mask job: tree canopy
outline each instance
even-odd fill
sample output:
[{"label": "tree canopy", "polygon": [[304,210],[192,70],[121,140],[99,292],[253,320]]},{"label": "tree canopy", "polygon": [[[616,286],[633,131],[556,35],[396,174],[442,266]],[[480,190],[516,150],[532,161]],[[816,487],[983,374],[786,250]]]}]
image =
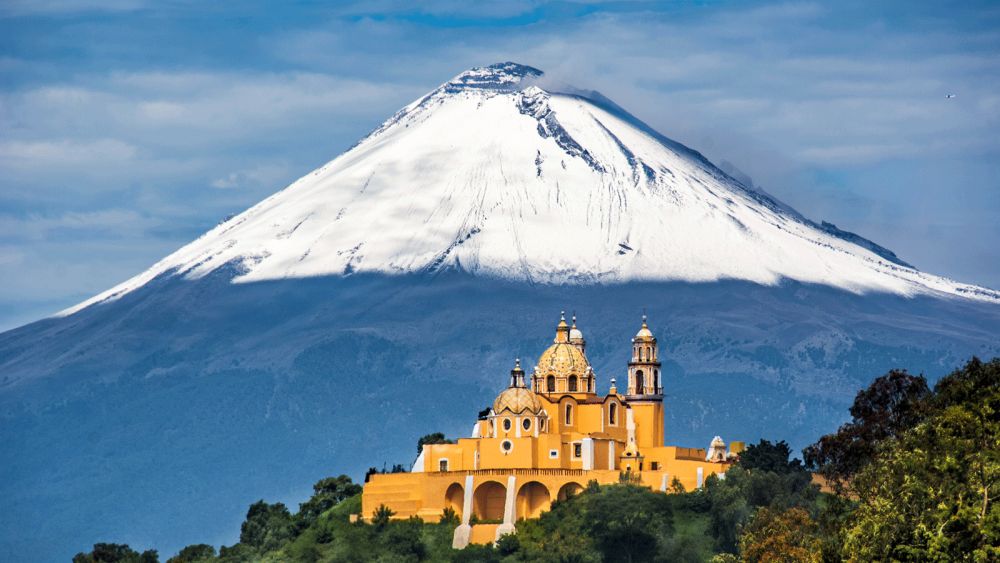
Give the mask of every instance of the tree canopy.
[{"label": "tree canopy", "polygon": [[[813,562],[822,561],[1000,561],[1000,513],[995,500],[1000,479],[1000,359],[984,362],[974,359],[929,388],[924,378],[893,369],[859,392],[850,410],[851,420],[804,451],[806,465],[794,458],[787,442],[763,440],[749,446],[723,477],[709,476],[702,488],[687,492],[675,481],[668,496],[626,479],[615,485],[590,484],[580,493],[553,505],[537,519],[517,522],[517,535],[502,538],[496,545],[472,545],[462,550],[450,549],[457,518],[454,512],[428,524],[416,518],[397,520],[389,507],[381,507],[362,522],[352,522],[349,515],[361,513],[360,486],[344,475],[322,479],[313,486],[313,495],[293,515],[283,504],[258,501],[249,507],[237,544],[218,549],[201,543],[184,548],[168,563],[267,561],[351,561],[562,562],[617,561]],[[74,558],[74,563],[155,563],[158,559],[154,549],[140,553],[123,544],[100,543]],[[821,494],[806,467],[827,477],[842,495]],[[438,432],[424,437],[434,443],[445,438]]]}]

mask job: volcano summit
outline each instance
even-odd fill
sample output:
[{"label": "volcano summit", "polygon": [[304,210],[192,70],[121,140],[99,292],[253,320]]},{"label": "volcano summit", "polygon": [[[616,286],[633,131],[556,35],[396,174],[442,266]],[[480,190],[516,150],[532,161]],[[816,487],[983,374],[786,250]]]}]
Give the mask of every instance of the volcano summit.
[{"label": "volcano summit", "polygon": [[544,88],[544,74],[535,68],[507,62],[466,71],[401,110],[347,152],[245,212],[225,222],[139,276],[87,302],[83,306],[135,289],[162,273],[175,272],[194,279],[228,264],[239,267],[238,282],[366,272],[395,275],[454,269],[497,278],[544,283],[618,283],[641,280],[714,281],[727,278],[772,285],[783,279],[824,284],[853,291],[880,291],[908,295],[931,292],[964,295],[1000,303],[999,293],[921,273],[878,245],[808,220],[787,206],[728,177],[698,153],[664,137],[599,94]]},{"label": "volcano summit", "polygon": [[8,505],[0,516],[0,560],[15,560],[29,548],[45,560],[63,560],[97,540],[156,546],[167,553],[188,542],[233,543],[240,510],[261,496],[293,505],[307,497],[309,484],[330,473],[350,472],[358,478],[372,461],[409,462],[418,429],[466,437],[469,399],[488,406],[513,357],[531,350],[560,309],[577,312],[595,343],[586,352],[601,393],[616,376],[629,345],[613,336],[633,329],[644,309],[659,329],[667,440],[706,447],[716,432],[729,439],[785,439],[799,448],[837,427],[857,389],[892,367],[939,377],[973,355],[1000,355],[1000,293],[921,272],[881,246],[824,222],[812,222],[779,201],[728,176],[698,153],[659,134],[598,93],[551,85],[540,70],[509,62],[465,71],[401,110],[342,155],[158,262],[145,272],[54,317],[0,334],[0,456],[0,493]]}]

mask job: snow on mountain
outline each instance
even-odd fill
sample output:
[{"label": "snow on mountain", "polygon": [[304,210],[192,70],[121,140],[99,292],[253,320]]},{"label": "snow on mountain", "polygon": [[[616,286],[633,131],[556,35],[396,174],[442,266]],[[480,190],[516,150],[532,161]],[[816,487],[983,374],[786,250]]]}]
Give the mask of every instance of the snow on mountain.
[{"label": "snow on mountain", "polygon": [[134,290],[158,275],[173,272],[196,279],[229,264],[238,266],[237,282],[368,272],[398,274],[455,269],[486,276],[539,283],[616,283],[639,280],[711,281],[734,278],[772,286],[784,278],[832,286],[858,293],[873,291],[902,295],[951,294],[1000,303],[1000,293],[922,273],[878,245],[826,223],[815,224],[768,195],[739,183],[694,151],[664,137],[600,95],[567,88],[545,88],[542,71],[512,62],[467,70],[398,112],[350,150],[241,214],[226,221],[136,277],[67,311],[63,315]]}]

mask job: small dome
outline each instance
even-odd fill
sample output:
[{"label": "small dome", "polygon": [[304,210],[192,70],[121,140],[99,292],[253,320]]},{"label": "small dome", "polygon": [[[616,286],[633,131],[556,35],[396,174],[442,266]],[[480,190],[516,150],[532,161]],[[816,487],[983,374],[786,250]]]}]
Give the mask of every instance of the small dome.
[{"label": "small dome", "polygon": [[537,414],[542,408],[541,402],[537,394],[525,387],[510,387],[501,392],[492,405],[494,413],[499,414],[506,410],[514,414],[520,414],[526,412],[533,414]]},{"label": "small dome", "polygon": [[710,446],[711,447],[718,447],[722,448],[726,447],[724,442],[720,436],[715,436],[713,440],[711,441]]},{"label": "small dome", "polygon": [[637,333],[635,337],[636,340],[649,340],[653,339],[653,335],[648,326],[646,321],[646,317],[647,316],[643,315],[643,320],[642,325],[640,329]]},{"label": "small dome", "polygon": [[585,339],[582,332],[577,326],[576,321],[576,317],[575,313],[572,317],[572,324],[570,328],[569,336],[570,342],[581,342]]}]

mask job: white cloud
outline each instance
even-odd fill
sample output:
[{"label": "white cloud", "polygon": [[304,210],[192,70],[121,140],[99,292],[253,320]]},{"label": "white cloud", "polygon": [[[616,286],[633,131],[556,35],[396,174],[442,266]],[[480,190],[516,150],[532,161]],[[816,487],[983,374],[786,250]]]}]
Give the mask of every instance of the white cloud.
[{"label": "white cloud", "polygon": [[73,166],[84,164],[90,166],[100,163],[105,166],[112,166],[135,157],[137,150],[133,145],[114,139],[100,139],[91,141],[64,140],[52,141],[12,141],[0,142],[0,166],[7,169],[22,168]]},{"label": "white cloud", "polygon": [[0,215],[0,240],[9,241],[38,241],[49,240],[55,237],[63,238],[72,232],[76,238],[82,235],[88,238],[128,238],[144,234],[148,229],[162,224],[160,219],[145,216],[134,210],[126,209],[104,209],[90,212],[68,212],[56,214],[42,214],[34,213],[24,216]]},{"label": "white cloud", "polygon": [[233,172],[210,181],[210,186],[217,189],[231,189],[251,187],[270,188],[275,192],[278,187],[276,183],[290,174],[296,174],[286,165],[259,165],[254,167]]}]

